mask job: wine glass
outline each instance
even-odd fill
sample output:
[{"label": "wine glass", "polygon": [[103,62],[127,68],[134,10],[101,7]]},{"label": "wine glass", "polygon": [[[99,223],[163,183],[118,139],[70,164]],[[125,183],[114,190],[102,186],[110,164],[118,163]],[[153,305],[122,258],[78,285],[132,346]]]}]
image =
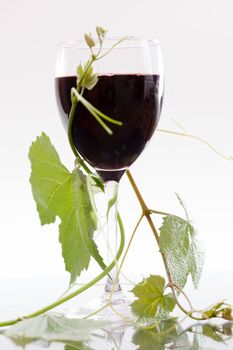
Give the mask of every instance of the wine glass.
[{"label": "wine glass", "polygon": [[[76,108],[72,126],[72,139],[77,151],[96,171],[103,180],[106,199],[108,204],[107,227],[107,237],[110,250],[116,251],[117,243],[117,195],[120,178],[141,153],[155,131],[161,112],[164,86],[163,65],[158,39],[151,39],[129,38],[124,40],[108,53],[108,52],[120,38],[106,38],[103,43],[102,52],[102,58],[93,64],[94,68],[98,73],[98,82],[92,90],[85,89],[83,97],[95,107],[106,115],[122,123],[122,126],[106,122],[111,130],[112,136],[107,132],[80,102]],[[76,86],[77,79],[76,75],[76,69],[80,62],[85,63],[90,57],[90,49],[84,40],[63,42],[59,46],[57,58],[55,86],[58,109],[63,123],[67,130],[69,113],[71,108],[71,88]],[[107,278],[105,289],[106,301],[109,293],[113,295],[112,302],[116,305],[121,305],[123,310],[126,301],[122,293],[120,283],[116,281],[117,271],[117,266]]]}]

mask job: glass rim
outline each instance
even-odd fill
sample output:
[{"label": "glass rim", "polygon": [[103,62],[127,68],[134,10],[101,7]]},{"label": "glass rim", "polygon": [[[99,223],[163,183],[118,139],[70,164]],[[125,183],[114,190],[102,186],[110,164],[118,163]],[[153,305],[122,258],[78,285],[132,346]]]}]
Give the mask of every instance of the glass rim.
[{"label": "glass rim", "polygon": [[[140,48],[143,44],[147,44],[150,48],[151,47],[159,46],[159,41],[157,38],[137,37],[132,36],[128,37],[125,37],[124,41],[123,41],[113,48],[116,50],[128,48]],[[72,39],[64,41],[63,41],[57,44],[58,48],[65,48],[85,50],[90,50],[84,38],[79,38],[77,39]],[[104,40],[103,45],[103,49],[109,49],[118,41],[124,37],[114,36],[110,37],[106,37]],[[96,39],[94,36],[94,40]]]}]

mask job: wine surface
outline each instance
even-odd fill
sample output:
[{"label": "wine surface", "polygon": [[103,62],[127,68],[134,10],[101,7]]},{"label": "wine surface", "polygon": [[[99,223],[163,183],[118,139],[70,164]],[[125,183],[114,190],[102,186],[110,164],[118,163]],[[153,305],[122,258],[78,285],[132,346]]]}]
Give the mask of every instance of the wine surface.
[{"label": "wine surface", "polygon": [[[120,121],[124,124],[119,126],[106,122],[113,132],[110,136],[86,109],[81,103],[77,105],[73,121],[72,134],[74,144],[81,156],[98,171],[105,180],[117,180],[117,174],[122,175],[124,171],[120,171],[128,168],[136,159],[140,154],[151,137],[157,125],[161,110],[162,98],[158,98],[161,94],[160,87],[160,75],[129,74],[101,75],[96,86],[90,92],[86,89],[83,96],[95,107],[110,117]],[[68,124],[68,117],[71,106],[71,88],[76,86],[76,76],[68,76],[55,79],[57,102],[60,114],[66,129]]]}]

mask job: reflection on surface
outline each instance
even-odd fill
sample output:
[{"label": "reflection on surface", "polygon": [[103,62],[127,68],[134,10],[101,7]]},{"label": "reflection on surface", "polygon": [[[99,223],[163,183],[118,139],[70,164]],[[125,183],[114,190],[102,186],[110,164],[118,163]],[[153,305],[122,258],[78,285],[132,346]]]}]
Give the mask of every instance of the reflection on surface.
[{"label": "reflection on surface", "polygon": [[178,324],[175,319],[171,319],[163,322],[161,322],[154,328],[150,330],[148,329],[140,329],[135,332],[132,339],[133,344],[138,345],[137,349],[144,350],[149,349],[153,349],[155,348],[159,350],[161,349],[165,349],[166,344],[171,344],[175,342],[178,336],[179,332],[178,328]]},{"label": "reflection on surface", "polygon": [[[74,341],[71,339],[57,341],[48,341],[37,339],[26,339],[23,334],[12,337],[8,337],[1,332],[0,341],[1,348],[7,349],[24,349],[28,350],[49,348],[51,350],[55,349],[60,350],[121,350],[125,349],[130,350],[153,350],[174,349],[189,350],[187,349],[201,350],[205,350],[233,349],[233,322],[228,322],[216,324],[204,323],[198,323],[185,327],[175,319],[169,319],[169,320],[161,322],[152,328],[148,329],[144,328],[137,328],[129,326],[114,328],[112,326],[107,329],[99,329],[95,331],[84,341]],[[81,331],[77,329],[77,334]]]},{"label": "reflection on surface", "polygon": [[133,337],[133,344],[138,345],[137,350],[150,350],[154,349],[158,350],[169,349],[193,349],[197,350],[206,349],[211,345],[211,349],[218,349],[219,347],[216,343],[214,348],[214,342],[226,344],[227,339],[232,336],[233,328],[233,323],[225,323],[221,325],[203,324],[196,324],[185,329],[181,328],[177,322],[165,321],[153,330],[137,330]]}]

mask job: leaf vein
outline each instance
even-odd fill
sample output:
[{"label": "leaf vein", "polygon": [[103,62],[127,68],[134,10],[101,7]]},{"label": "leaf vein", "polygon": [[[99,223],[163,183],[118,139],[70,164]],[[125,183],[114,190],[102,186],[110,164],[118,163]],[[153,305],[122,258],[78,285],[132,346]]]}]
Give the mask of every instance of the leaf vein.
[{"label": "leaf vein", "polygon": [[32,155],[30,155],[30,158],[35,160],[36,161],[46,164],[48,164],[59,169],[60,170],[61,170],[67,173],[68,171],[62,164],[62,166],[58,164],[43,160],[36,157]]},{"label": "leaf vein", "polygon": [[69,174],[64,180],[62,183],[57,186],[52,194],[49,199],[48,204],[48,208],[50,204],[58,190],[62,187],[67,180],[67,179],[71,178],[71,174]]},{"label": "leaf vein", "polygon": [[35,178],[35,180],[40,181],[48,181],[55,182],[61,185],[63,184],[63,183],[53,178],[45,177],[41,177],[39,178]]}]

